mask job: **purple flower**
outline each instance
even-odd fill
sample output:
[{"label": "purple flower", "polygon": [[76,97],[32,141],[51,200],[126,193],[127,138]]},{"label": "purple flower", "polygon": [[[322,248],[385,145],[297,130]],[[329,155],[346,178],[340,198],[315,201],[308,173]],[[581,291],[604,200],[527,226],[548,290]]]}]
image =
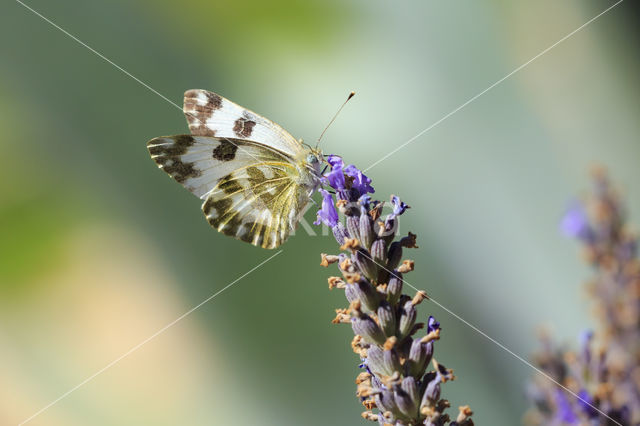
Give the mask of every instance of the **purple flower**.
[{"label": "purple flower", "polygon": [[429,333],[438,329],[440,329],[440,324],[433,316],[429,316],[429,318],[427,324],[427,332]]},{"label": "purple flower", "polygon": [[578,424],[579,420],[577,416],[572,409],[570,401],[568,400],[564,390],[556,389],[555,394],[555,401],[557,410],[556,415],[557,420],[570,424]]},{"label": "purple flower", "polygon": [[[323,183],[330,186],[337,191],[342,199],[348,199],[349,190],[355,190],[357,193],[355,199],[362,195],[369,193],[373,193],[374,189],[371,185],[371,179],[364,175],[358,168],[353,165],[345,166],[341,157],[334,155],[327,156],[327,161],[331,167],[331,170],[323,176]],[[352,177],[352,182],[348,185],[344,175]]]},{"label": "purple flower", "polygon": [[344,163],[341,157],[336,155],[330,155],[326,157],[326,160],[332,168],[337,167],[343,168],[344,167]]},{"label": "purple flower", "polygon": [[375,192],[374,188],[370,185],[372,181],[358,169],[354,165],[350,165],[344,168],[344,173],[348,176],[354,178],[352,185],[360,194],[374,193]]},{"label": "purple flower", "polygon": [[334,156],[330,156],[327,160],[332,167],[331,171],[324,175],[322,181],[333,188],[338,191],[344,191],[346,188],[346,183],[343,170],[343,164],[342,160],[338,157]]},{"label": "purple flower", "polygon": [[392,208],[392,213],[388,214],[384,222],[384,233],[395,232],[397,229],[397,225],[396,218],[404,213],[409,206],[400,200],[401,199],[393,194],[391,198]]},{"label": "purple flower", "polygon": [[579,340],[582,347],[584,347],[588,346],[593,338],[594,334],[592,330],[588,329],[586,329],[581,332],[579,336]]},{"label": "purple flower", "polygon": [[338,213],[335,207],[332,194],[327,191],[323,189],[319,189],[323,197],[321,209],[318,210],[317,215],[317,220],[313,223],[316,225],[323,223],[328,226],[332,228],[336,226],[338,222]]},{"label": "purple flower", "polygon": [[399,216],[400,215],[404,213],[409,206],[400,200],[400,198],[394,195],[391,197],[391,201],[393,206],[393,214],[392,212],[393,217]]},{"label": "purple flower", "polygon": [[586,390],[584,388],[578,392],[579,404],[583,411],[591,417],[598,417],[599,414],[593,407],[594,402],[592,398]]},{"label": "purple flower", "polygon": [[578,202],[573,202],[563,217],[561,221],[560,227],[563,233],[568,236],[574,238],[587,239],[590,234],[590,229],[587,215],[582,204]]}]

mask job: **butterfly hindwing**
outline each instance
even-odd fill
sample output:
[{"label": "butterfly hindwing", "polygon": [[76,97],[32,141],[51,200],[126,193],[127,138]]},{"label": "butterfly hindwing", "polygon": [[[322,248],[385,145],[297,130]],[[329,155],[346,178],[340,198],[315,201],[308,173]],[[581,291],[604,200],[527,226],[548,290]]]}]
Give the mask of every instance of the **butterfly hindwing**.
[{"label": "butterfly hindwing", "polygon": [[302,149],[300,143],[281,127],[275,123],[249,110],[244,108],[213,92],[203,90],[193,89],[185,92],[183,110],[187,119],[191,133],[198,136],[213,136],[223,138],[241,139],[255,142],[272,147],[296,158]]},{"label": "butterfly hindwing", "polygon": [[309,199],[308,193],[292,177],[295,173],[291,164],[282,162],[269,162],[238,169],[220,179],[214,190],[209,193],[202,207],[204,213],[210,225],[225,234],[264,248],[275,248],[284,242],[295,227]]},{"label": "butterfly hindwing", "polygon": [[275,248],[285,241],[291,231],[295,226],[309,199],[308,187],[300,185],[300,173],[293,160],[287,155],[275,149],[246,140],[200,136],[179,135],[156,138],[148,142],[148,146],[151,156],[162,169],[197,196],[205,200],[202,209],[209,223],[220,232],[265,248]]}]

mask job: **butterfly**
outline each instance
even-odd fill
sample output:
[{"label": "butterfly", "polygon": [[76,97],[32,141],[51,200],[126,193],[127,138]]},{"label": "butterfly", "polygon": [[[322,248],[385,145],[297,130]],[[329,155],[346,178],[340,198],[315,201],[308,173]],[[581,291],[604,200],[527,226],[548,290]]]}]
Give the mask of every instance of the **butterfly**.
[{"label": "butterfly", "polygon": [[324,159],[321,152],[297,140],[277,124],[214,93],[204,90],[187,90],[184,95],[183,111],[187,119],[191,135],[177,135],[154,138],[147,143],[149,153],[158,166],[195,195],[203,200],[202,210],[209,224],[222,233],[263,248],[273,249],[281,245],[295,228],[315,192],[321,184],[321,170]]}]

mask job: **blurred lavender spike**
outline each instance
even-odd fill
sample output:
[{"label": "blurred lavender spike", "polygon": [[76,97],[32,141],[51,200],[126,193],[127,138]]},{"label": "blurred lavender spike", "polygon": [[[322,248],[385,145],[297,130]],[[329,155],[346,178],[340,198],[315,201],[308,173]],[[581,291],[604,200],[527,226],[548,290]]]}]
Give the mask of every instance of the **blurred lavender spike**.
[{"label": "blurred lavender spike", "polygon": [[593,268],[594,276],[588,286],[588,291],[595,306],[597,330],[581,332],[578,350],[571,351],[557,345],[546,334],[542,338],[542,348],[534,357],[535,363],[550,376],[577,394],[579,398],[572,396],[546,380],[534,376],[528,388],[528,394],[533,406],[525,416],[525,423],[539,425],[640,425],[640,262],[637,256],[637,237],[627,228],[624,210],[604,171],[596,170],[593,175],[593,190],[586,204],[573,204],[562,221],[561,228],[567,235],[577,238],[583,245],[586,260]]},{"label": "blurred lavender spike", "polygon": [[[417,248],[415,235],[411,233],[395,242],[398,219],[409,207],[396,196],[391,197],[392,212],[381,220],[382,202],[372,201],[368,193],[374,192],[370,179],[353,165],[346,166],[339,156],[329,156],[328,161],[331,168],[322,181],[334,190],[339,199],[335,200],[330,192],[322,190],[323,200],[316,224],[322,223],[330,227],[341,249],[349,254],[329,255],[323,253],[321,265],[337,264],[342,276],[329,278],[329,288],[343,289],[350,307],[338,310],[334,323],[351,323],[355,336],[350,346],[361,359],[360,367],[364,369],[356,379],[357,389],[356,394],[366,409],[362,414],[363,418],[384,425],[473,426],[469,406],[461,406],[454,421],[444,412],[451,404],[441,397],[441,384],[454,379],[453,371],[433,359],[434,342],[440,338],[440,324],[430,315],[427,320],[426,333],[423,337],[415,334],[426,325],[418,320],[417,305],[427,298],[425,292],[419,292],[413,297],[402,293],[402,275],[413,271],[414,261],[401,261],[404,248]],[[344,216],[344,224],[338,218],[338,211]],[[431,363],[433,370],[427,370]]]}]

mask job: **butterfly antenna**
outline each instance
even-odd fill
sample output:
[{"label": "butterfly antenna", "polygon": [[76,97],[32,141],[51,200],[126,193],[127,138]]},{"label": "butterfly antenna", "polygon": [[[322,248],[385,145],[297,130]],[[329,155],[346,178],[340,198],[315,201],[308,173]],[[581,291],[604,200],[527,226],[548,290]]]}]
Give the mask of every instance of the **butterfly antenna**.
[{"label": "butterfly antenna", "polygon": [[317,149],[322,138],[325,133],[330,126],[335,120],[341,111],[350,99],[355,95],[355,91],[351,91],[344,103],[342,104],[325,128],[318,139],[316,145],[316,149]]}]

